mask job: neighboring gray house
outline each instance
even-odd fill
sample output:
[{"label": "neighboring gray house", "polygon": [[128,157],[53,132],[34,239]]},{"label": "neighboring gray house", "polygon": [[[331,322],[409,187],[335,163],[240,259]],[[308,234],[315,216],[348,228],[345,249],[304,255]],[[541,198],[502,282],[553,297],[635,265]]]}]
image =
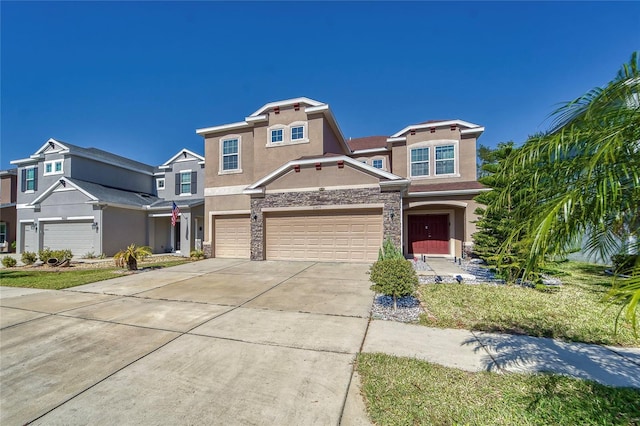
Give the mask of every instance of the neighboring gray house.
[{"label": "neighboring gray house", "polygon": [[[155,167],[93,148],[83,148],[50,138],[41,148],[28,158],[12,161],[18,168],[17,215],[17,252],[36,251],[46,247],[53,249],[71,249],[76,257],[90,253],[111,255],[131,243],[151,246],[154,252],[175,252],[188,254],[202,238],[200,230],[203,216],[203,189],[197,182],[203,182],[204,157],[184,149],[160,167]],[[172,203],[174,200],[182,212],[175,227],[171,225]],[[180,180],[179,186],[175,183],[176,175]]]}]

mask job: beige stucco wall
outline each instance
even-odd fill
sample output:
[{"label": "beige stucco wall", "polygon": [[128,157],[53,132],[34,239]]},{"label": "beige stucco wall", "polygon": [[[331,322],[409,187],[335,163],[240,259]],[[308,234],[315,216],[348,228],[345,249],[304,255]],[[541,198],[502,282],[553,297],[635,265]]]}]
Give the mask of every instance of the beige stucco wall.
[{"label": "beige stucco wall", "polygon": [[[221,134],[217,134],[205,137],[205,157],[206,161],[205,174],[206,188],[211,187],[230,186],[244,184],[250,184],[254,179],[253,171],[254,155],[254,140],[253,129],[236,130]],[[220,173],[220,152],[221,140],[235,138],[239,138],[240,148],[240,167],[243,172],[224,173]]]},{"label": "beige stucco wall", "polygon": [[323,153],[327,153],[346,154],[346,147],[339,141],[337,136],[327,121],[323,119],[322,121],[323,125],[323,132],[324,144]]},{"label": "beige stucco wall", "polygon": [[406,134],[407,141],[394,143],[392,150],[392,173],[405,177],[409,177],[409,150],[411,146],[427,142],[431,142],[427,146],[449,145],[451,141],[457,141],[457,164],[459,176],[435,176],[435,149],[431,148],[429,151],[430,159],[430,176],[424,177],[412,178],[412,182],[422,184],[456,182],[465,181],[472,181],[476,180],[476,138],[471,136],[462,137],[458,128],[452,132],[449,128],[438,129],[432,134],[429,129],[416,130],[416,135]]},{"label": "beige stucco wall", "polygon": [[343,187],[347,185],[378,185],[379,179],[365,172],[355,169],[346,163],[342,169],[335,164],[331,165],[323,164],[321,170],[317,170],[313,164],[301,166],[299,173],[292,170],[283,176],[269,184],[266,188],[267,191],[284,189],[303,188],[334,187],[336,186]]}]

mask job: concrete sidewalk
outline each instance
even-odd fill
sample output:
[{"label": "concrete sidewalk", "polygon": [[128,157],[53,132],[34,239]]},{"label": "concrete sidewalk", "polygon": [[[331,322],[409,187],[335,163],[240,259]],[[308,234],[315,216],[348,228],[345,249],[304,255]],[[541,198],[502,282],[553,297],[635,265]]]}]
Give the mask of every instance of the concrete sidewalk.
[{"label": "concrete sidewalk", "polygon": [[375,320],[370,323],[362,352],[380,352],[396,356],[411,357],[455,368],[471,371],[517,372],[522,373],[549,372],[595,381],[610,386],[640,388],[640,348],[624,348],[566,342],[554,339],[515,335],[478,332],[453,329],[438,329],[389,321]]}]

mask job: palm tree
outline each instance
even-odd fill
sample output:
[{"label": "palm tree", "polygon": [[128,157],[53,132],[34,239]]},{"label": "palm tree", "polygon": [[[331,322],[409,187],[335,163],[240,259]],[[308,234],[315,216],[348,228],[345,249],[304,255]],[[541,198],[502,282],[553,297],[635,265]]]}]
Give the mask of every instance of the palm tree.
[{"label": "palm tree", "polygon": [[117,266],[123,266],[126,264],[128,270],[137,270],[137,263],[152,254],[152,249],[147,246],[137,246],[135,243],[130,245],[125,249],[120,251],[113,256]]},{"label": "palm tree", "polygon": [[[518,225],[504,245],[504,251],[524,231],[533,238],[524,272],[524,276],[531,276],[547,256],[565,253],[586,235],[588,239],[587,248],[591,253],[598,253],[604,260],[620,249],[620,241],[635,241],[630,249],[638,252],[638,236],[640,228],[640,75],[637,52],[633,52],[629,63],[623,65],[615,78],[603,88],[596,88],[561,107],[551,115],[552,121],[550,132],[531,138],[509,158],[502,172],[505,178],[524,175],[527,181],[523,186],[521,177],[500,192],[498,206],[503,208],[514,195],[521,201],[514,211],[515,221]],[[636,331],[638,303],[640,299],[640,263],[636,263],[632,277],[624,281],[617,280],[610,295],[613,300],[623,304],[622,310]]]}]

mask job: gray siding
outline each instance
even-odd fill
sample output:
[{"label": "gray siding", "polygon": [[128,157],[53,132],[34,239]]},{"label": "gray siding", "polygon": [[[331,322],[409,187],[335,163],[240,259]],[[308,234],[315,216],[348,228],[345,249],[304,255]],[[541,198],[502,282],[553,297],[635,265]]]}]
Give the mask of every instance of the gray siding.
[{"label": "gray siding", "polygon": [[143,211],[111,207],[107,207],[102,212],[102,233],[103,239],[102,252],[108,256],[111,256],[133,243],[140,245],[147,245],[147,213]]},{"label": "gray siding", "polygon": [[[172,169],[166,169],[164,177],[165,179],[165,189],[162,191],[158,191],[158,196],[168,200],[184,200],[204,197],[204,165],[197,164],[199,160],[191,160],[189,161],[176,162],[172,164]],[[176,194],[176,174],[177,174],[185,170],[190,170],[196,174],[196,189],[195,194],[192,188],[192,195],[188,196]]]},{"label": "gray siding", "polygon": [[155,181],[151,175],[122,168],[103,163],[80,157],[74,157],[73,160],[70,177],[111,187],[132,191],[148,193],[155,193]]}]

